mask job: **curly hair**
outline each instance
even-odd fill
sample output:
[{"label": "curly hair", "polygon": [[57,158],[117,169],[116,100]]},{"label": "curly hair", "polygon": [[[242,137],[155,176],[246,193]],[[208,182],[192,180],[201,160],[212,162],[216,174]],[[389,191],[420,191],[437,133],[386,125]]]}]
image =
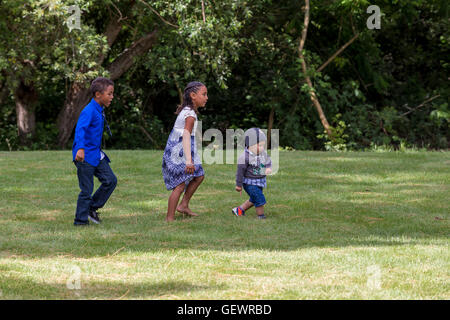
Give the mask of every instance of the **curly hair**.
[{"label": "curly hair", "polygon": [[97,78],[93,80],[90,87],[90,91],[93,97],[95,97],[95,93],[98,92],[102,93],[106,90],[108,86],[114,86],[114,82],[111,80],[107,78],[101,77],[97,77]]}]

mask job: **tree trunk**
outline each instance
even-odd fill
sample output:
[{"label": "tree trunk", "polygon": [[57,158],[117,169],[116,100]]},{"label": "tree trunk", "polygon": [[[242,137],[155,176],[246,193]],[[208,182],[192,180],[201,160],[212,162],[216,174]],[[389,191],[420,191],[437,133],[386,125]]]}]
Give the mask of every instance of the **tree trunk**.
[{"label": "tree trunk", "polygon": [[27,85],[22,81],[21,81],[18,87],[15,91],[14,95],[15,99],[18,133],[20,144],[23,146],[30,146],[33,138],[35,137],[36,122],[34,106],[37,100],[38,96],[33,84]]},{"label": "tree trunk", "polygon": [[329,138],[333,140],[332,132],[329,124],[321,106],[318,99],[317,95],[315,94],[313,85],[311,80],[307,73],[308,71],[304,55],[303,54],[303,48],[306,41],[307,33],[309,24],[310,14],[310,9],[309,0],[305,0],[305,12],[304,27],[303,29],[299,47],[299,56],[301,60],[302,68],[306,81],[310,89],[310,98],[316,108],[317,111],[322,124]]},{"label": "tree trunk", "polygon": [[[57,123],[59,132],[58,137],[58,147],[64,148],[71,135],[83,107],[89,102],[90,94],[87,83],[74,83],[69,90],[63,108],[59,114]],[[128,48],[123,51],[111,64],[108,68],[111,80],[116,80],[132,66],[135,58],[146,53],[155,43],[157,35],[157,30],[154,31],[144,36],[136,41]],[[110,47],[113,44],[122,27],[119,19],[113,19],[107,27],[105,33]],[[105,56],[99,56],[99,64],[103,63]]]},{"label": "tree trunk", "polygon": [[[310,92],[310,98],[317,111],[318,114],[321,122],[328,136],[332,141],[333,138],[331,128],[329,124],[317,97],[317,96],[313,90],[314,90],[314,88],[311,81],[309,76],[305,76],[308,85],[311,91]],[[304,60],[302,60],[302,67],[303,71],[306,75],[307,69],[306,64]]]},{"label": "tree trunk", "polygon": [[76,122],[82,109],[89,101],[91,97],[90,95],[89,88],[86,88],[84,83],[73,83],[68,92],[66,98],[63,108],[60,112],[57,119],[58,133],[58,146],[62,149],[64,148],[71,135]]},{"label": "tree trunk", "polygon": [[[73,83],[68,91],[64,105],[58,115],[57,121],[58,133],[58,139],[57,143],[60,148],[64,148],[71,135],[82,108],[88,103],[91,98],[87,82],[85,83]],[[104,34],[107,40],[108,46],[111,47],[117,38],[122,28],[121,20],[125,19],[120,12],[120,17],[112,18],[105,29]],[[136,1],[133,0],[128,3],[127,11],[124,13],[128,14],[133,6],[134,6]],[[101,65],[106,57],[101,53],[98,58],[98,64]]]}]

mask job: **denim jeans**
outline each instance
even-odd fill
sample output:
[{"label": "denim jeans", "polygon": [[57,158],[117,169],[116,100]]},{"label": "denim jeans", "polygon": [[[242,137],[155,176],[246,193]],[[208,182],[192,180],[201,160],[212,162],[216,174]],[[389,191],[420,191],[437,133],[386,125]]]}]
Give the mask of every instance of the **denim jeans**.
[{"label": "denim jeans", "polygon": [[[84,161],[85,162],[74,161],[77,168],[77,174],[81,191],[78,197],[74,225],[89,224],[88,220],[89,210],[96,210],[103,207],[116,187],[117,183],[117,179],[109,165],[107,159],[102,159],[97,167],[95,167]],[[93,196],[92,195],[94,185],[93,176],[97,177],[101,184]]]},{"label": "denim jeans", "polygon": [[266,200],[264,195],[263,192],[263,188],[259,186],[254,185],[250,185],[243,183],[243,187],[246,192],[250,197],[249,201],[254,204],[255,207],[259,207],[264,205],[265,203],[266,205]]}]

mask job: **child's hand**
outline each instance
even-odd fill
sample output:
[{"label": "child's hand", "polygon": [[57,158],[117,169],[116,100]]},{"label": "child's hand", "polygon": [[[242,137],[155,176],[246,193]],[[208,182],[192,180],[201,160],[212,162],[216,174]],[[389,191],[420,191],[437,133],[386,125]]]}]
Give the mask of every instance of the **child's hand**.
[{"label": "child's hand", "polygon": [[239,191],[241,196],[242,194],[242,187],[236,186],[235,189],[238,193]]},{"label": "child's hand", "polygon": [[193,174],[195,170],[195,167],[193,163],[191,162],[186,162],[185,168],[185,172],[188,174]]},{"label": "child's hand", "polygon": [[270,175],[272,173],[272,169],[270,168],[266,168],[265,173],[266,175]]},{"label": "child's hand", "polygon": [[79,149],[76,154],[75,159],[75,161],[83,162],[85,157],[84,149]]}]

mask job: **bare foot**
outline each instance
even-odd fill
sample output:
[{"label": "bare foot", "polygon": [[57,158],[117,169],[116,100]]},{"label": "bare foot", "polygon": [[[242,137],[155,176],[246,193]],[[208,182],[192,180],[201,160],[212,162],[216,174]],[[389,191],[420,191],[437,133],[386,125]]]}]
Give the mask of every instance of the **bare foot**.
[{"label": "bare foot", "polygon": [[175,219],[175,218],[174,214],[169,214],[169,212],[166,216],[166,219],[164,219],[168,222],[174,221]]},{"label": "bare foot", "polygon": [[183,205],[179,205],[177,208],[177,211],[180,213],[190,216],[198,216],[198,214],[194,213],[190,208],[182,206]]}]

